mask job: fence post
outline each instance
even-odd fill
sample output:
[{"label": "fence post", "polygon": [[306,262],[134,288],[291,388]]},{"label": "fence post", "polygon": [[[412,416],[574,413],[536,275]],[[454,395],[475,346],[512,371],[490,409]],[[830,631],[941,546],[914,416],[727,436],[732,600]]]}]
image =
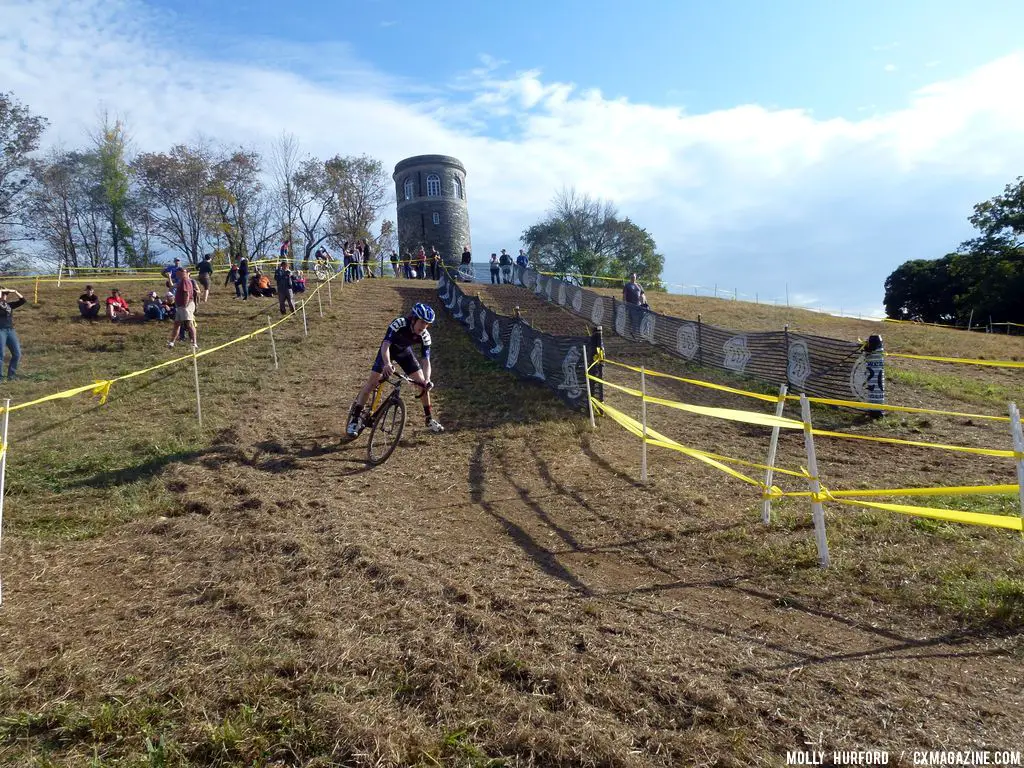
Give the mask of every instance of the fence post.
[{"label": "fence post", "polygon": [[[3,514],[8,446],[8,434],[10,405],[11,399],[5,399],[2,432],[2,442],[0,442],[0,540],[2,540]],[[3,601],[2,584],[2,576],[0,576],[0,606]]]},{"label": "fence post", "polygon": [[39,301],[39,279],[38,276],[35,280],[34,288],[33,305],[38,305]]},{"label": "fence post", "polygon": [[810,405],[805,394],[801,393],[800,397],[802,418],[805,438],[805,446],[808,460],[809,482],[809,488],[812,494],[812,512],[818,556],[819,567],[827,568],[830,564],[830,559],[825,529],[823,507],[822,503],[814,498],[821,492],[810,414]]},{"label": "fence post", "polygon": [[202,427],[201,400],[200,393],[198,370],[198,364],[197,351],[194,346],[192,352],[195,388],[197,404],[197,418],[200,428]]},{"label": "fence post", "polygon": [[[1021,509],[1021,517],[1024,518],[1024,431],[1021,424],[1020,413],[1016,403],[1010,402],[1009,407],[1014,450],[1016,454],[1015,459],[1019,489],[1018,493]],[[6,416],[5,419],[5,430],[4,445],[6,445]],[[1024,536],[1024,529],[1021,534]]]},{"label": "fence post", "polygon": [[273,328],[269,314],[266,317],[268,330],[271,344],[273,361],[275,370],[279,369],[277,353],[276,352],[276,344],[273,333]]},{"label": "fence post", "polygon": [[58,266],[57,285],[58,289],[61,286],[61,282],[63,270],[63,260],[60,260]]},{"label": "fence post", "polygon": [[647,419],[646,396],[646,381],[645,366],[641,364],[641,413],[642,435],[641,466],[641,482],[647,483]]},{"label": "fence post", "polygon": [[697,351],[698,365],[703,366],[703,355],[702,332],[702,315],[698,312],[697,319],[697,341],[698,349]]},{"label": "fence post", "polygon": [[[594,357],[603,356],[603,327],[599,325],[592,333],[591,342],[594,348]],[[594,366],[594,377],[604,379],[603,362],[598,361]],[[603,391],[603,384],[597,382],[594,390],[596,398],[599,402],[604,402]]]},{"label": "fence post", "polygon": [[306,302],[308,299],[301,301],[301,309],[303,321],[304,331],[304,335],[308,337],[308,328],[305,307]]},{"label": "fence post", "polygon": [[789,384],[789,364],[790,356],[789,323],[784,324],[784,335],[785,371],[784,369],[786,383]]},{"label": "fence post", "polygon": [[589,367],[590,361],[586,344],[581,346],[584,369],[584,375],[586,390],[587,406],[590,424],[592,429],[596,429],[596,425],[594,415],[590,382],[590,372]]},{"label": "fence post", "polygon": [[319,292],[320,286],[317,287],[316,293],[318,300],[319,317],[323,318],[322,298]]},{"label": "fence post", "polygon": [[[767,468],[764,482],[765,488],[763,493],[768,494],[772,486],[774,464],[776,457],[780,428],[777,424],[772,430],[767,462]],[[784,410],[787,391],[787,384],[781,384],[779,390],[779,396],[775,412],[776,418],[781,418]],[[762,503],[762,522],[768,526],[771,522],[771,497],[765,496]]]},{"label": "fence post", "polygon": [[332,290],[331,283],[333,282],[334,274],[332,274],[327,282],[328,291],[328,295],[329,305],[333,306]]}]

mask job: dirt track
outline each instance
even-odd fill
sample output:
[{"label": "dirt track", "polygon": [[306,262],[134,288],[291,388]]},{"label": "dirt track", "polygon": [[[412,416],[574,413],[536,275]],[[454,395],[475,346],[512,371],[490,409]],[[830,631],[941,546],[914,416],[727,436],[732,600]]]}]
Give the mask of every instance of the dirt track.
[{"label": "dirt track", "polygon": [[[759,527],[756,494],[682,458],[652,452],[650,485],[636,483],[639,446],[607,421],[595,432],[540,391],[482,363],[455,322],[444,318],[435,329],[439,415],[450,431],[438,438],[426,434],[413,400],[405,440],[389,464],[368,472],[362,460],[366,440],[339,447],[341,422],[386,324],[404,305],[434,296],[426,286],[368,282],[343,314],[336,342],[289,374],[268,379],[253,399],[265,417],[221,434],[214,449],[168,470],[165,482],[180,500],[179,515],[127,524],[106,537],[61,546],[5,544],[5,603],[0,639],[20,699],[3,703],[16,710],[69,696],[88,712],[114,697],[132,707],[154,706],[172,714],[164,738],[193,762],[281,760],[281,764],[431,764],[424,753],[453,765],[505,755],[509,765],[779,765],[787,748],[890,749],[894,765],[901,749],[1021,748],[1024,716],[1020,638],[993,630],[965,630],[926,607],[892,604],[901,579],[926,579],[945,549],[997,553],[1008,534],[970,532],[970,539],[926,536],[897,554],[872,539],[866,552],[838,549],[835,572],[818,571],[804,514],[791,509],[769,532]],[[703,447],[727,452],[765,444],[760,434],[714,428],[672,415],[662,423]],[[198,707],[210,723],[244,722],[255,736],[226,748],[199,724]],[[822,459],[841,477],[863,458],[882,471],[889,458],[825,448]],[[910,454],[915,473],[969,473],[968,466],[923,455]],[[860,583],[841,567],[843,559],[869,562]],[[286,418],[299,391],[305,418]],[[801,443],[790,440],[782,452],[797,462]]]}]

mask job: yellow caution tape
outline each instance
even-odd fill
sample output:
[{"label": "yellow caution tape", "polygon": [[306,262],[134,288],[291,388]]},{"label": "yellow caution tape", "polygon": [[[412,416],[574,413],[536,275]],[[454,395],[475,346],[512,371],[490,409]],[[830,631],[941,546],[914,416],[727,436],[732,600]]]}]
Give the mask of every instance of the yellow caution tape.
[{"label": "yellow caution tape", "polygon": [[910,359],[934,361],[951,363],[1001,367],[1014,368],[1024,368],[1024,361],[1009,361],[987,360],[968,358],[950,358],[934,356],[918,355],[899,353],[891,353],[887,352],[885,357],[892,357]]},{"label": "yellow caution tape", "polygon": [[[647,395],[644,399],[649,402],[700,415],[762,426],[772,427],[776,426],[791,429],[803,429],[803,422],[797,421],[768,414],[716,407],[692,405]],[[640,391],[602,380],[590,374],[589,379],[637,397],[643,396]]]},{"label": "yellow caution tape", "polygon": [[[935,496],[1016,494],[1020,490],[1017,484],[1010,485],[964,486],[916,488],[828,491],[823,494],[827,499],[852,498],[871,496]],[[784,496],[804,497],[814,495],[808,491],[801,492],[785,492]]]},{"label": "yellow caution tape", "polygon": [[[812,403],[859,409],[928,414],[1008,422],[1010,417],[1004,416],[988,415],[914,407],[870,403],[832,398],[808,397],[808,401]],[[778,396],[753,392],[705,381],[681,377],[670,374],[643,369],[647,375],[667,378],[693,385],[774,403],[778,401]],[[603,362],[640,373],[641,368],[603,358]],[[800,401],[800,395],[787,395],[787,400]]]},{"label": "yellow caution tape", "polygon": [[954,445],[905,440],[896,438],[878,437],[833,431],[813,429],[812,433],[816,436],[861,440],[900,445],[930,448],[1004,458],[1024,458],[1024,454],[1018,454],[1011,450],[979,448]]},{"label": "yellow caution tape", "polygon": [[1024,532],[1024,518],[1018,517],[969,512],[917,506],[841,499],[835,499],[836,503],[893,512],[912,516],[916,516],[980,526],[994,527]]}]

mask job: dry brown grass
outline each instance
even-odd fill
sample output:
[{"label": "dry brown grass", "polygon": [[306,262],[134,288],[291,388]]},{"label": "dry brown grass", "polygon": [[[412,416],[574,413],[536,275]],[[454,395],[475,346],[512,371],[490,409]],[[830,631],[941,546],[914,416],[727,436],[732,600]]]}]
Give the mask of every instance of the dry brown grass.
[{"label": "dry brown grass", "polygon": [[[314,309],[308,339],[296,323],[278,338],[283,370],[269,371],[266,341],[234,348],[203,367],[204,430],[194,425],[190,370],[121,388],[99,409],[82,399],[14,414],[2,567],[5,602],[0,612],[0,760],[12,765],[321,765],[516,766],[779,765],[786,751],[809,744],[844,749],[900,749],[1021,746],[1024,564],[1017,535],[830,507],[827,522],[835,567],[817,569],[806,504],[784,503],[770,529],[761,526],[756,491],[672,454],[651,449],[651,483],[637,483],[638,443],[606,420],[594,431],[541,388],[520,382],[479,357],[455,322],[443,317],[436,329],[439,413],[450,431],[437,439],[425,433],[412,406],[407,436],[389,464],[367,472],[364,441],[339,445],[340,424],[387,321],[405,305],[432,295],[427,282],[387,280],[345,288],[321,322]],[[74,292],[46,294],[46,307],[17,310],[28,379],[11,387],[19,400],[165,358],[160,328],[91,326],[71,321]],[[929,452],[820,441],[822,473],[829,487],[1013,481],[1012,464]],[[887,417],[876,423],[815,409],[820,425],[922,439],[1006,445],[1003,427],[965,420]],[[652,409],[652,425],[688,445],[756,459],[767,449],[765,432]],[[511,286],[480,290],[489,306],[519,305],[543,330],[582,332],[576,320]],[[232,302],[221,292],[204,320],[204,345],[262,321],[261,304]],[[726,382],[726,378],[609,338],[609,356]],[[963,408],[965,399],[909,381],[894,383],[894,399]],[[752,407],[722,395],[658,382],[656,391],[691,402]],[[721,300],[722,314],[706,321],[740,329],[748,322]],[[780,462],[801,462],[799,436],[785,436]],[[608,401],[636,414],[636,404],[610,394]]]}]

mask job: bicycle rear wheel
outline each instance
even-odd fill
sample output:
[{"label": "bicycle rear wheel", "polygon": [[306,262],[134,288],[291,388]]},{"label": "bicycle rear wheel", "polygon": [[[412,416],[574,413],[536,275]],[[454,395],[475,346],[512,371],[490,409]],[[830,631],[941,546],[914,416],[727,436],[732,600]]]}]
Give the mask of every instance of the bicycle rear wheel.
[{"label": "bicycle rear wheel", "polygon": [[316,278],[321,281],[325,281],[328,276],[328,270],[326,266],[318,263],[314,267],[313,271]]},{"label": "bicycle rear wheel", "polygon": [[397,446],[403,432],[405,420],[405,403],[400,399],[396,398],[387,401],[375,415],[367,449],[368,462],[375,466],[382,464],[391,456]]}]

